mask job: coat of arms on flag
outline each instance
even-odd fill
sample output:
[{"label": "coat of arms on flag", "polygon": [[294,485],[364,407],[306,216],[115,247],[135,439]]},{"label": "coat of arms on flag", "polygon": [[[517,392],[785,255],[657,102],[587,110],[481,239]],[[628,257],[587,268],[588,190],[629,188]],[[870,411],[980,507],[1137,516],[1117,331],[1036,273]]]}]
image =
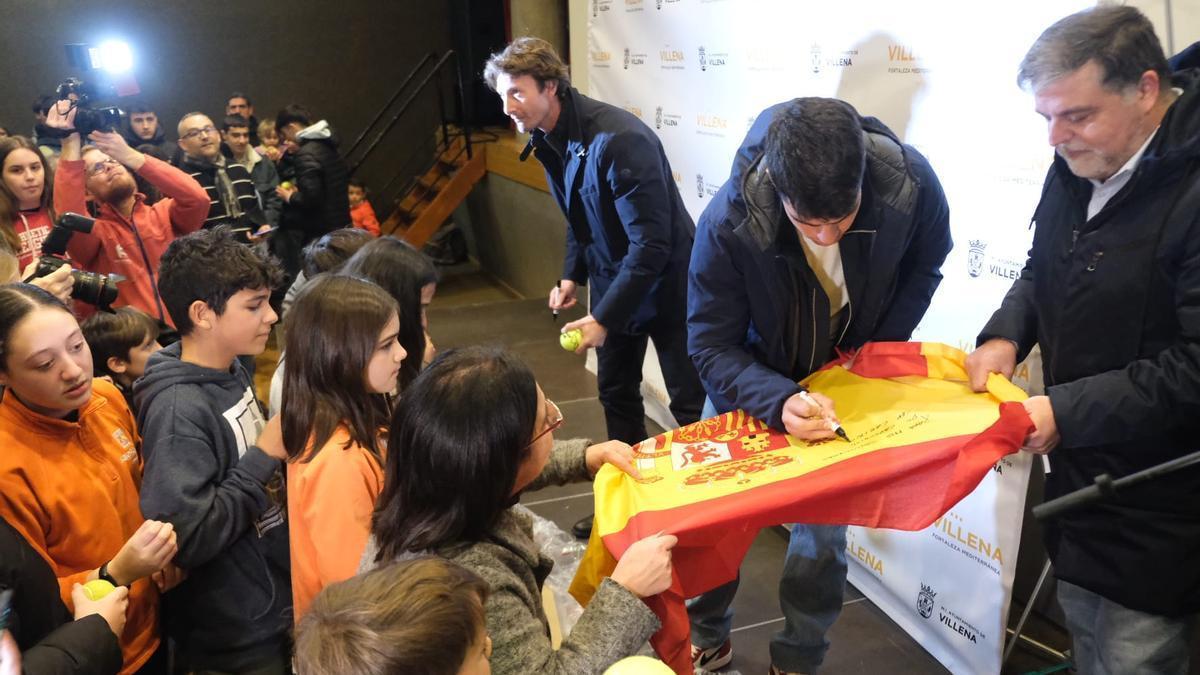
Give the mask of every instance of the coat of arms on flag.
[{"label": "coat of arms on flag", "polygon": [[687,618],[683,600],[732,580],[758,529],[784,523],[844,524],[911,530],[927,527],[969,493],[1000,458],[1017,450],[1033,426],[1020,402],[1026,394],[999,375],[992,375],[986,393],[973,393],[967,385],[963,351],[935,343],[870,343],[853,355],[834,360],[801,384],[830,397],[851,440],[806,442],[777,431],[741,411],[732,411],[646,440],[634,447],[639,480],[606,465],[594,480],[596,519],[591,539],[571,591],[584,604],[624,550],[636,540],[664,531],[680,538],[673,555],[675,577],[670,590],[646,601],[664,623],[652,642],[664,660],[680,673],[691,673]]}]

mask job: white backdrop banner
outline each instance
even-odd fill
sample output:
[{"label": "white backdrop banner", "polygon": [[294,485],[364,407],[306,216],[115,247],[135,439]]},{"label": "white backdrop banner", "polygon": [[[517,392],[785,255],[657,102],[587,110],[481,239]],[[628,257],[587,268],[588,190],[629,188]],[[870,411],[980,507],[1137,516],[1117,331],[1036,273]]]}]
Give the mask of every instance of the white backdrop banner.
[{"label": "white backdrop banner", "polygon": [[[1037,35],[1054,20],[1091,4],[1080,0],[1017,0],[1001,4],[867,0],[846,4],[785,0],[589,0],[587,74],[591,96],[631,111],[659,133],[688,209],[696,220],[728,176],[734,153],[757,114],[769,105],[799,96],[833,96],[849,101],[863,114],[878,117],[930,159],[949,200],[955,247],[943,267],[944,280],[914,339],[944,342],[970,350],[975,336],[1021,270],[1031,238],[1030,220],[1050,158],[1044,121],[1032,111],[1032,99],[1014,84],[1018,62]],[[1002,461],[980,487],[926,531],[909,533],[852,528],[848,542],[852,582],[953,672],[998,673],[1031,460],[1021,454]],[[647,378],[648,409],[665,410],[661,379]],[[1021,367],[1018,383],[1039,387],[1040,366],[1035,357]]]}]

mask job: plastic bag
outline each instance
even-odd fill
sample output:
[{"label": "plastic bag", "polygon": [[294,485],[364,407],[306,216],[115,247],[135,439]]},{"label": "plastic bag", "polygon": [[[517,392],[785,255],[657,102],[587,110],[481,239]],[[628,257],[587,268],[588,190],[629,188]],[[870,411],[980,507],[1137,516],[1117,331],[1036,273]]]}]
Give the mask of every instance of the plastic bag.
[{"label": "plastic bag", "polygon": [[538,515],[522,505],[517,504],[515,508],[524,511],[533,520],[533,537],[540,550],[554,562],[553,570],[545,582],[550,588],[554,596],[562,635],[568,635],[582,613],[583,609],[568,591],[586,546],[585,542],[580,541],[560,528],[553,522]]}]

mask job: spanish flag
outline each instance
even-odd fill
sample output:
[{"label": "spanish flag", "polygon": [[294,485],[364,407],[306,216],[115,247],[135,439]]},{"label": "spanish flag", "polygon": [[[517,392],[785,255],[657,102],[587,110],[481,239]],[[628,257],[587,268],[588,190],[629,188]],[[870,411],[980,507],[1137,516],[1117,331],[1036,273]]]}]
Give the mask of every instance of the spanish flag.
[{"label": "spanish flag", "polygon": [[657,652],[678,674],[691,673],[688,623],[684,600],[732,580],[759,529],[784,523],[845,524],[906,530],[923,530],[974,489],[999,458],[1017,451],[1034,426],[1021,404],[1026,395],[1009,381],[993,373],[985,393],[973,393],[968,385],[962,351],[937,343],[872,343],[825,366],[801,383],[809,390],[830,396],[851,442],[838,439],[807,443],[775,430],[738,410],[659,435],[635,446],[635,463],[642,477],[636,480],[611,466],[602,467],[594,482],[596,517],[592,537],[570,591],[584,606],[626,549],[636,540],[664,531],[680,539],[673,553],[674,578],[670,590],[646,600],[664,624],[651,641]]}]

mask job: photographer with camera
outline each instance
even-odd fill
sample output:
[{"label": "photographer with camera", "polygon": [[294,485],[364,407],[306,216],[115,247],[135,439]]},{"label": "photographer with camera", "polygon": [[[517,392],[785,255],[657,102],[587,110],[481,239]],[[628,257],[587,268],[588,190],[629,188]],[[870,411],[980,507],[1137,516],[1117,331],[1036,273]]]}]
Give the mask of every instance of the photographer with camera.
[{"label": "photographer with camera", "polygon": [[[158,294],[156,277],[159,259],[169,243],[176,237],[197,230],[203,225],[209,209],[209,196],[196,181],[175,167],[132,149],[114,127],[93,127],[98,116],[68,100],[59,100],[48,113],[47,125],[71,132],[63,139],[62,152],[54,183],[54,205],[57,212],[87,213],[86,200],[89,195],[97,205],[97,218],[91,233],[77,233],[70,241],[68,252],[76,264],[89,271],[122,275],[127,280],[120,285],[116,306],[131,306],[149,314],[165,324],[174,326]],[[145,204],[131,172],[135,172],[160,190],[167,197],[151,206]],[[86,132],[94,145],[82,148],[80,131]],[[82,110],[84,123],[76,130],[76,117]]]},{"label": "photographer with camera", "polygon": [[61,215],[42,245],[42,255],[31,268],[26,269],[25,281],[37,285],[36,281],[61,275],[66,265],[67,277],[70,281],[66,297],[52,288],[40,285],[55,294],[68,305],[72,300],[91,305],[93,309],[75,305],[76,316],[85,317],[96,309],[110,311],[119,294],[118,283],[124,281],[124,277],[114,274],[103,274],[72,269],[66,257],[71,239],[76,233],[91,234],[96,220],[70,211]]},{"label": "photographer with camera", "polygon": [[49,292],[63,302],[68,303],[72,302],[72,294],[74,283],[71,266],[65,261],[49,275],[41,277],[35,276],[41,260],[35,261],[22,270],[16,255],[9,250],[7,246],[0,245],[0,285],[12,283],[29,283]]}]

